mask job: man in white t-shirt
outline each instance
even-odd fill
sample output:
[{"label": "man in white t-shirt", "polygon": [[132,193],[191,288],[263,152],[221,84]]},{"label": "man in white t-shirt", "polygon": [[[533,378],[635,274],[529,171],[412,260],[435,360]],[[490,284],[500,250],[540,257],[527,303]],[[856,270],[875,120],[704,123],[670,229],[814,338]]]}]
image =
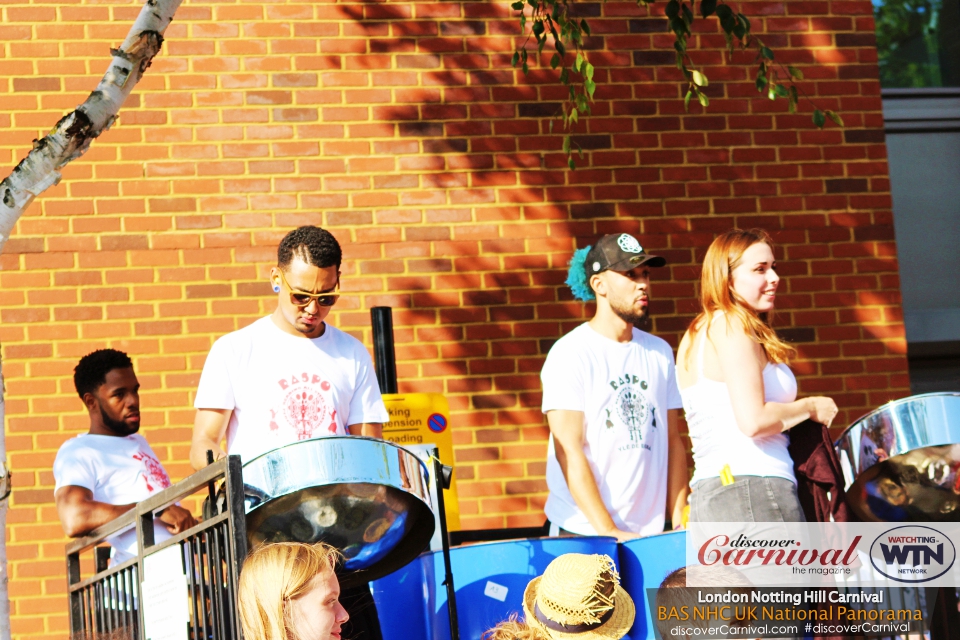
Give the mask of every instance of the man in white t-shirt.
[{"label": "man in white t-shirt", "polygon": [[[71,537],[80,537],[118,517],[152,494],[170,486],[170,479],[146,440],[140,433],[139,386],[131,361],[125,353],[111,349],[102,349],[84,356],[75,368],[74,381],[77,392],[87,409],[90,417],[89,432],[66,441],[60,448],[54,463],[55,499],[59,517],[65,533]],[[195,518],[185,509],[173,504],[155,518],[155,541],[159,542],[196,524]],[[136,530],[128,530],[109,539],[113,547],[112,560],[116,565],[133,557],[137,554]]]},{"label": "man in white t-shirt", "polygon": [[[194,404],[197,410],[190,456],[192,466],[198,470],[207,464],[206,453],[209,449],[217,459],[229,453],[240,455],[244,463],[282,446],[326,435],[359,435],[382,438],[382,424],[390,420],[380,393],[371,357],[361,342],[324,321],[337,300],[342,254],[338,242],[329,232],[314,226],[303,226],[287,234],[278,246],[278,261],[269,274],[273,291],[279,295],[275,312],[217,340],[206,358]],[[357,640],[382,640],[375,604],[366,585],[342,591],[340,601],[351,615],[343,635]],[[220,446],[226,437],[226,453]]]},{"label": "man in white t-shirt", "polygon": [[646,254],[635,237],[627,234],[604,235],[594,246],[575,252],[567,282],[579,300],[596,300],[595,316],[558,340],[550,350],[541,373],[543,388],[542,408],[550,428],[547,470],[549,494],[544,510],[550,522],[550,534],[608,535],[622,540],[663,532],[666,513],[679,525],[688,490],[686,452],[677,427],[678,410],[682,407],[672,350],[666,342],[634,327],[649,314],[649,268],[665,266],[664,258]]},{"label": "man in white t-shirt", "polygon": [[240,455],[244,463],[284,445],[326,435],[351,435],[382,437],[382,423],[390,420],[379,390],[371,358],[361,342],[324,321],[338,298],[341,248],[329,231],[306,225],[287,234],[278,247],[278,265],[270,270],[271,285],[279,300],[274,313],[217,340],[206,358],[194,404],[197,410],[190,459],[196,470],[206,465],[206,450],[212,450],[217,459],[225,455],[220,443],[226,437],[226,453]]}]

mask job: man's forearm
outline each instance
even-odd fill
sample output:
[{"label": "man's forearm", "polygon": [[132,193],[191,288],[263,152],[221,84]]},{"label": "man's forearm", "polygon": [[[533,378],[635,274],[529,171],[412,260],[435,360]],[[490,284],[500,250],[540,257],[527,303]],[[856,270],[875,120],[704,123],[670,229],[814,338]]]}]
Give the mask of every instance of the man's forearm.
[{"label": "man's forearm", "polygon": [[358,435],[375,438],[382,439],[382,423],[361,423],[348,426],[348,432],[352,435]]},{"label": "man's forearm", "polygon": [[668,462],[668,491],[666,509],[666,514],[675,528],[679,524],[689,491],[689,477],[686,454],[681,437],[677,436],[670,439]]},{"label": "man's forearm", "polygon": [[219,445],[208,438],[198,438],[191,443],[190,458],[191,466],[196,470],[200,470],[207,466],[208,462],[206,453],[208,450],[212,451],[215,461],[225,456],[226,454]]},{"label": "man's forearm", "polygon": [[73,508],[70,514],[62,519],[62,525],[65,533],[70,537],[81,537],[119,517],[133,508],[136,504],[118,505],[111,505],[106,503],[91,501]]},{"label": "man's forearm", "polygon": [[567,461],[565,476],[572,497],[598,535],[606,535],[618,530],[605,506],[595,479],[587,461],[584,456],[571,456]]}]

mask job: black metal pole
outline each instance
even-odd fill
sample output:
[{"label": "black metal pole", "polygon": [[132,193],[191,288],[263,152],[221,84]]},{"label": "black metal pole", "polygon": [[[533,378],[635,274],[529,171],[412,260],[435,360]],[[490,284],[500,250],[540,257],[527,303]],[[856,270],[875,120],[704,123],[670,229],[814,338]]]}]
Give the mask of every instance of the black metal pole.
[{"label": "black metal pole", "polygon": [[450,547],[446,521],[444,494],[445,485],[444,466],[439,458],[439,449],[433,448],[433,466],[434,478],[437,491],[437,506],[439,515],[442,550],[444,565],[444,584],[446,588],[451,640],[459,640],[459,631],[456,600],[450,553]]},{"label": "black metal pole", "polygon": [[371,320],[372,324],[376,374],[380,389],[382,394],[397,394],[397,378],[392,318],[392,309],[388,307],[372,307],[371,312]]}]

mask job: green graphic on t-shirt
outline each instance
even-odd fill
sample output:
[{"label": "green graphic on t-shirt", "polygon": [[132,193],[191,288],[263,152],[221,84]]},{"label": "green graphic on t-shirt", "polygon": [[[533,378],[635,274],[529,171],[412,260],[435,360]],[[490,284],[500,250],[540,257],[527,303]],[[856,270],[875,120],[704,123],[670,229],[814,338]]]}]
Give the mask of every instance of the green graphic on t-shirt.
[{"label": "green graphic on t-shirt", "polygon": [[627,373],[608,383],[617,392],[612,404],[605,409],[606,415],[606,426],[609,430],[614,427],[614,415],[627,428],[629,443],[620,447],[621,450],[639,448],[641,444],[643,428],[651,418],[655,424],[656,418],[652,404],[644,392],[648,387],[648,383],[635,375]]}]

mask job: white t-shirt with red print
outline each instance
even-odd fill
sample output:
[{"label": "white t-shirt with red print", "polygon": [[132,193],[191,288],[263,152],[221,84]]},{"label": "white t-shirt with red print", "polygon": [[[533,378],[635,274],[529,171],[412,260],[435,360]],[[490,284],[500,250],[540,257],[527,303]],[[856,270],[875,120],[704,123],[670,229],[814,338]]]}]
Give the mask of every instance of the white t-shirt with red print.
[{"label": "white t-shirt with red print", "polygon": [[197,409],[223,409],[232,411],[226,434],[228,454],[240,455],[245,464],[262,454],[295,442],[328,435],[348,435],[348,425],[367,423],[386,423],[390,419],[382,399],[370,355],[360,341],[328,324],[320,337],[311,339],[290,335],[275,325],[271,317],[267,316],[240,330],[224,335],[214,343],[204,365],[194,404]]},{"label": "white t-shirt with red print", "polygon": [[[170,486],[171,482],[168,475],[144,437],[139,434],[120,436],[82,434],[65,442],[59,449],[54,463],[55,491],[65,486],[78,486],[90,490],[94,501],[115,505],[132,504],[143,500],[152,494]],[[137,554],[136,530],[127,530],[108,540],[114,548],[112,558],[114,563],[121,563]],[[156,519],[155,524],[155,542],[160,542],[171,537],[166,528]]]}]

